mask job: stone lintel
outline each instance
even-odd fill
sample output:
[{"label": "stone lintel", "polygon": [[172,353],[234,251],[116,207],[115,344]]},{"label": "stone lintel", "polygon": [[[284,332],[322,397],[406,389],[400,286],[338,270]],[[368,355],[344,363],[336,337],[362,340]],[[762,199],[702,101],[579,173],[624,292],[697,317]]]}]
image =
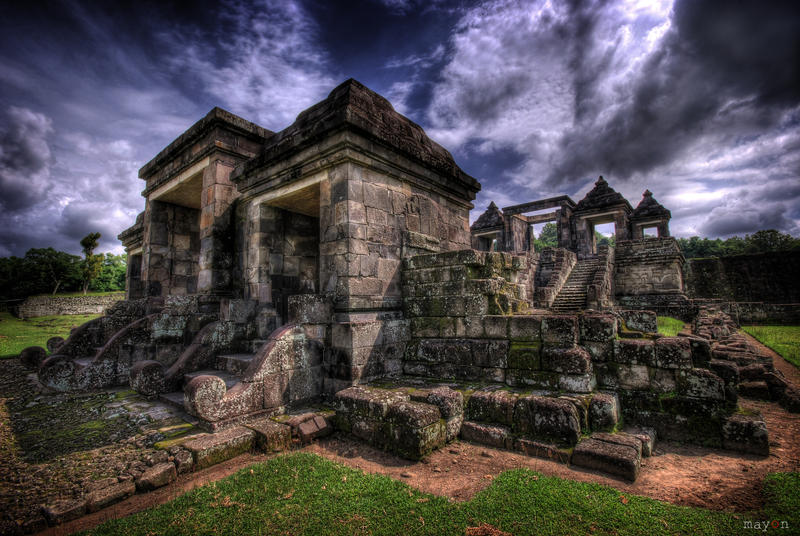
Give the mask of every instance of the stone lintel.
[{"label": "stone lintel", "polygon": [[389,148],[375,143],[355,132],[346,130],[333,133],[312,146],[302,148],[284,159],[272,160],[257,168],[252,167],[249,161],[237,167],[230,177],[245,201],[275,189],[341,165],[349,163],[369,169],[394,179],[444,196],[453,202],[470,209],[477,190],[463,188],[460,184]]},{"label": "stone lintel", "polygon": [[140,169],[139,177],[146,180],[171,160],[175,159],[181,153],[185,151],[215,127],[219,127],[232,133],[255,139],[263,139],[271,137],[274,133],[268,130],[218,107],[214,107],[206,116],[194,124],[166,147]]},{"label": "stone lintel", "polygon": [[509,215],[535,211],[558,207],[559,208],[566,206],[572,208],[574,208],[576,204],[569,196],[564,195],[554,197],[506,207],[502,209],[503,214]]}]

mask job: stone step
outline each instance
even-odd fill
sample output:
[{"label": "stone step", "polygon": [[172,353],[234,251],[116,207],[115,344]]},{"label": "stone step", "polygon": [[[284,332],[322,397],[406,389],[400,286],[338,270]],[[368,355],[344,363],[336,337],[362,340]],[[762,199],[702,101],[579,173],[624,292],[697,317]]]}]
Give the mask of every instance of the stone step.
[{"label": "stone step", "polygon": [[224,369],[230,373],[238,375],[244,372],[248,368],[254,357],[254,354],[246,354],[241,353],[237,354],[218,355],[218,360],[220,365],[224,365]]},{"label": "stone step", "polygon": [[243,426],[233,426],[219,432],[202,435],[184,442],[182,446],[192,452],[195,464],[198,469],[202,469],[252,450],[256,443],[256,431]]},{"label": "stone step", "polygon": [[190,382],[193,378],[204,375],[216,376],[222,379],[225,383],[227,388],[229,389],[239,382],[239,378],[233,374],[226,371],[216,370],[208,370],[204,370],[188,373],[183,376],[186,383]]},{"label": "stone step", "polygon": [[553,443],[533,440],[525,438],[515,438],[508,427],[504,426],[468,421],[462,423],[460,435],[462,440],[480,444],[495,448],[518,451],[529,456],[550,459],[565,464],[569,462],[569,450],[559,447]]},{"label": "stone step", "polygon": [[572,465],[595,470],[621,477],[632,482],[637,479],[641,465],[642,451],[642,442],[637,436],[626,434],[596,433],[580,442],[574,449],[571,460]]},{"label": "stone step", "polygon": [[184,393],[181,391],[174,391],[176,392],[163,393],[159,395],[159,400],[179,408],[183,409]]},{"label": "stone step", "polygon": [[258,352],[261,347],[269,341],[266,339],[256,339],[248,341],[248,348],[250,352],[254,353]]}]

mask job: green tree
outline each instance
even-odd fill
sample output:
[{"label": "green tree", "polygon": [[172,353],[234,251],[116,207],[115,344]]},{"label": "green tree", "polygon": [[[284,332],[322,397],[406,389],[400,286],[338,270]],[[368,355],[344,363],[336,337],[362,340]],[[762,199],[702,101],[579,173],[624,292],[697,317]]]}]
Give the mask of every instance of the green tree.
[{"label": "green tree", "polygon": [[744,240],[747,252],[762,252],[783,251],[791,249],[796,244],[797,240],[790,235],[781,233],[773,228],[768,230],[762,230],[758,231],[752,235],[747,235]]},{"label": "green tree", "polygon": [[597,246],[605,245],[614,246],[615,244],[615,235],[608,236],[608,237],[602,234],[595,230],[595,240]]},{"label": "green tree", "polygon": [[27,269],[27,277],[36,278],[41,286],[48,285],[48,290],[54,295],[63,287],[80,280],[80,257],[56,250],[52,248],[33,248],[27,252],[24,259]]},{"label": "green tree", "polygon": [[539,234],[539,237],[534,239],[534,246],[536,251],[540,251],[546,247],[557,247],[558,245],[557,227],[555,223],[549,222],[551,223],[546,223]]},{"label": "green tree", "polygon": [[800,239],[773,229],[758,231],[752,235],[747,235],[743,238],[736,235],[725,240],[702,238],[695,236],[688,239],[684,238],[677,239],[685,258],[720,257],[734,255],[781,251],[796,249],[800,249]]},{"label": "green tree", "polygon": [[86,294],[92,281],[100,272],[103,260],[103,255],[95,255],[94,250],[98,245],[98,241],[101,236],[101,233],[90,233],[79,241],[85,256],[82,269],[83,281],[83,293]]},{"label": "green tree", "polygon": [[13,255],[12,257],[0,258],[0,299],[5,300],[14,300],[24,298],[27,294],[31,285],[31,281],[26,276],[25,259]]},{"label": "green tree", "polygon": [[111,291],[124,290],[127,266],[127,255],[115,255],[110,253],[106,253],[102,261],[100,272],[90,285],[90,290],[104,292]]}]

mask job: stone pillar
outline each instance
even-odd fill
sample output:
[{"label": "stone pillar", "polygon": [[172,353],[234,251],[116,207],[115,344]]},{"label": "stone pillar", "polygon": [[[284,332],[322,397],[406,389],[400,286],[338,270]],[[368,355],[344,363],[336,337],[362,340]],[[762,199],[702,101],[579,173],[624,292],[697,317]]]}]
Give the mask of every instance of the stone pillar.
[{"label": "stone pillar", "polygon": [[667,220],[658,223],[657,227],[658,233],[658,238],[663,238],[670,237],[669,225],[669,221]]},{"label": "stone pillar", "polygon": [[170,271],[169,246],[169,232],[168,225],[169,221],[168,206],[157,201],[146,201],[143,235],[143,247],[142,282],[145,295],[154,297],[164,295],[168,289],[168,283]]},{"label": "stone pillar", "polygon": [[631,235],[628,215],[624,211],[620,210],[614,214],[615,234],[616,243],[617,242],[630,239]]},{"label": "stone pillar", "polygon": [[235,163],[214,159],[203,172],[203,187],[201,197],[200,242],[198,285],[198,292],[205,294],[226,294],[230,292],[231,280],[231,271],[234,265],[233,236],[233,222],[232,205],[237,195],[236,190],[229,179]]},{"label": "stone pillar", "polygon": [[504,218],[504,234],[503,248],[498,250],[516,253],[524,252],[530,250],[530,226],[525,218],[519,215],[511,215]]},{"label": "stone pillar", "polygon": [[142,252],[140,248],[137,253],[129,253],[128,257],[126,279],[127,284],[126,293],[126,299],[131,300],[141,298],[145,296],[144,290],[142,283]]},{"label": "stone pillar", "polygon": [[578,256],[581,258],[585,256],[592,255],[594,250],[594,225],[586,218],[580,218],[576,223],[577,247]]}]

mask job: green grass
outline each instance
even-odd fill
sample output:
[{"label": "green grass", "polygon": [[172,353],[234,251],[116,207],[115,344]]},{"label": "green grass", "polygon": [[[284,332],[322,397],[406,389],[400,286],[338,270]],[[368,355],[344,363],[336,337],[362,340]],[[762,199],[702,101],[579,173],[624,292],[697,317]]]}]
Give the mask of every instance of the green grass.
[{"label": "green grass", "polygon": [[45,347],[47,339],[56,336],[67,338],[71,328],[82,324],[101,315],[96,314],[80,315],[67,315],[40,317],[23,320],[13,317],[10,313],[4,312],[0,314],[0,359],[15,357],[25,348],[31,346],[38,346]]},{"label": "green grass", "polygon": [[[744,519],[761,520],[765,514],[739,515],[673,505],[648,498],[624,494],[610,487],[545,476],[526,469],[510,470],[499,475],[490,486],[467,503],[451,503],[447,499],[420,492],[407,485],[384,476],[365,474],[307,453],[294,453],[246,468],[229,477],[194,490],[168,503],[125,518],[106,522],[88,533],[102,535],[290,534],[295,535],[464,535],[466,528],[486,523],[515,535],[607,534],[628,535],[644,534],[651,536],[673,534],[711,535],[741,533]],[[768,494],[767,511],[772,518],[786,519],[793,528],[799,520],[797,507],[800,479],[796,475],[774,475],[766,487],[778,495]]]},{"label": "green grass", "polygon": [[658,333],[667,336],[676,336],[679,332],[683,330],[685,323],[681,320],[665,316],[658,316],[657,319],[658,329]]},{"label": "green grass", "polygon": [[742,326],[742,330],[749,334],[771,349],[778,353],[795,366],[800,367],[800,326]]}]

